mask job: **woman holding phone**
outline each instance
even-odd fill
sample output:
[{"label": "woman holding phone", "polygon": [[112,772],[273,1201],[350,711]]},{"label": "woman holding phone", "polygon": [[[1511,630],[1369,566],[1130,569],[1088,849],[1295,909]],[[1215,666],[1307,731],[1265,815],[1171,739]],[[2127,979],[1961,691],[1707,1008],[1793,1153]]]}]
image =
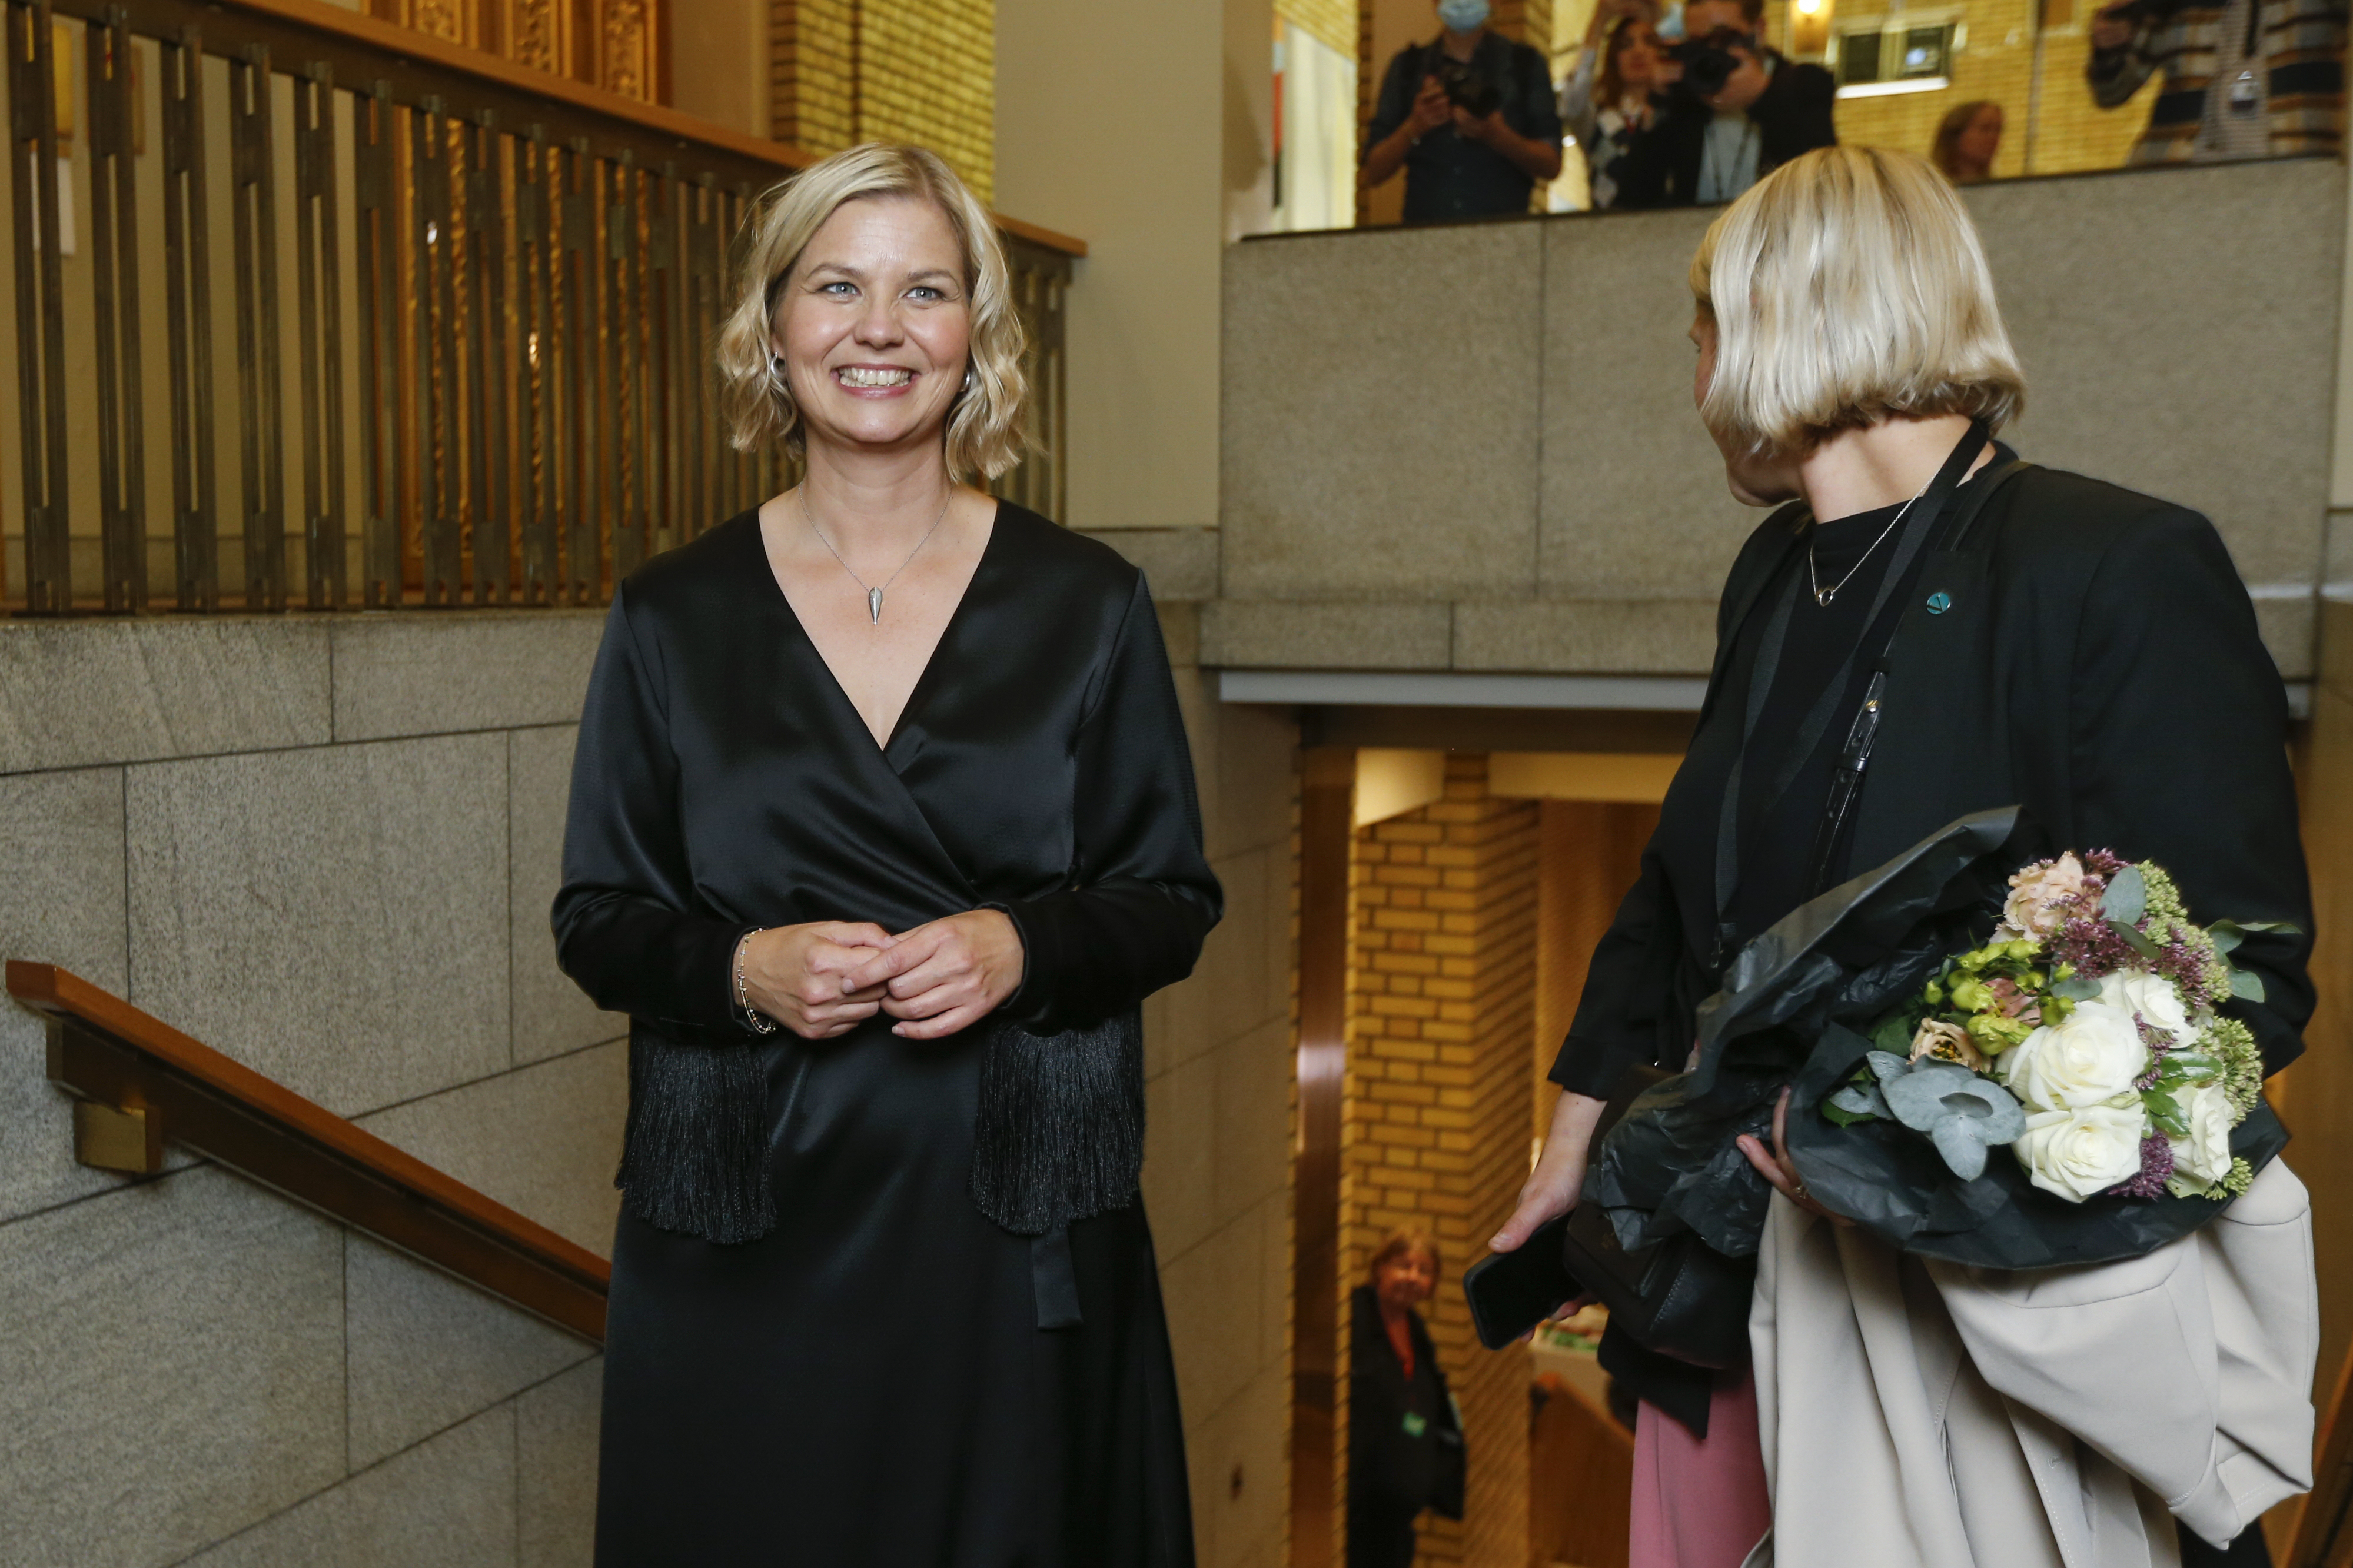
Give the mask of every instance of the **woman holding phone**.
[{"label": "woman holding phone", "polygon": [[[1774,510],[1738,554],[1719,609],[1717,655],[1701,716],[1632,889],[1593,956],[1584,996],[1551,1075],[1563,1089],[1545,1149],[1493,1248],[1508,1252],[1578,1200],[1594,1128],[1615,1085],[1636,1064],[1681,1069],[1695,1038],[1694,1013],[1741,945],[1816,894],[1883,862],[1965,813],[2019,804],[2061,844],[2102,847],[2169,869],[2191,907],[2283,923],[2240,950],[2267,1000],[2232,1005],[2274,1072],[2296,1057],[2314,994],[2306,972],[2309,901],[2285,742],[2285,694],[2226,549],[2204,517],[2131,490],[2021,462],[1992,437],[2019,413],[2026,392],[1975,229],[1948,181],[1910,153],[1838,146],[1806,154],[1760,182],[1711,226],[1693,264],[1694,400],[1740,500]],[[1602,1364],[1640,1395],[1631,1560],[1637,1568],[1737,1568],[1774,1521],[1755,1384],[1746,1367],[1714,1373],[1650,1352],[1613,1327]],[[1958,1517],[2015,1523],[2002,1546],[1928,1541],[1918,1561],[1999,1567],[2060,1563],[2063,1524],[2040,1511],[1969,1507],[1971,1477],[2021,1473],[1996,1434],[1979,1458],[1925,1484],[1957,1488]],[[1888,1542],[1778,1541],[1781,1562],[1814,1568],[1914,1562]],[[1800,1181],[1778,1134],[1743,1142],[1748,1161],[1801,1216],[1832,1225]],[[2165,1503],[2151,1500],[2157,1522],[2101,1563],[2176,1561]],[[1863,732],[1873,734],[1858,792],[1833,786]],[[2226,1547],[2181,1531],[2179,1561],[2214,1563]],[[2194,763],[2176,755],[2183,709],[2200,719]],[[1961,1358],[1954,1399],[1983,1390]],[[2261,1533],[2247,1531],[2233,1551],[2260,1562]]]}]

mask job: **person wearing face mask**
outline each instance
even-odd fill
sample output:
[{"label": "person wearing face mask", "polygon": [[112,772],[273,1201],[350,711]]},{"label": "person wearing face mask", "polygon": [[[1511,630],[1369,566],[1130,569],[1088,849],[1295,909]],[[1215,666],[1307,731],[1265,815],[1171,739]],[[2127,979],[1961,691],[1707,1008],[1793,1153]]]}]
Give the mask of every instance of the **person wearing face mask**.
[{"label": "person wearing face mask", "polygon": [[1683,13],[1684,33],[1670,68],[1679,78],[1654,132],[1619,162],[1615,174],[1620,208],[1718,204],[1735,200],[1766,174],[1806,152],[1836,143],[1834,78],[1821,66],[1791,62],[1762,41],[1763,0],[1688,0]]},{"label": "person wearing face mask", "polygon": [[1459,1521],[1463,1510],[1467,1459],[1460,1421],[1426,1326],[1417,1309],[1432,1296],[1440,1268],[1436,1244],[1424,1233],[1399,1229],[1388,1237],[1368,1266],[1369,1281],[1354,1291],[1350,1371],[1350,1441],[1346,1568],[1409,1568],[1418,1551],[1417,1520],[1425,1508]]},{"label": "person wearing face mask", "polygon": [[1404,222],[1421,223],[1527,213],[1534,189],[1560,172],[1562,130],[1546,59],[1536,49],[1502,37],[1488,26],[1489,0],[1436,0],[1441,31],[1434,41],[1399,50],[1388,68],[1366,135],[1363,168],[1367,185],[1380,185],[1405,171]]}]

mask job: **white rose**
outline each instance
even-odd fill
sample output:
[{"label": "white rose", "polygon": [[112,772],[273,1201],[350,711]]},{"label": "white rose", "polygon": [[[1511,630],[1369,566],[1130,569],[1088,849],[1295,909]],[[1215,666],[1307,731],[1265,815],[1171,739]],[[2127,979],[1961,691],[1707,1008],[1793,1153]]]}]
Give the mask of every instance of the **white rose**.
[{"label": "white rose", "polygon": [[2195,1046],[2200,1032],[2192,1026],[2175,984],[2159,975],[2140,972],[2111,973],[2101,980],[2098,1002],[2130,1016],[2136,1014],[2151,1026],[2173,1037],[2179,1049]]},{"label": "white rose", "polygon": [[2034,1185],[2073,1202],[2081,1202],[2137,1176],[2141,1169],[2141,1147],[2144,1121],[2140,1110],[2095,1105],[2080,1110],[2046,1111],[2028,1115],[2025,1131],[2010,1147]]},{"label": "white rose", "polygon": [[2234,1111],[2226,1091],[2219,1085],[2210,1085],[2180,1092],[2177,1097],[2189,1130],[2187,1139],[2168,1137],[2176,1175],[2168,1186],[2179,1195],[2203,1191],[2228,1174],[2232,1167],[2231,1136],[2234,1124]]},{"label": "white rose", "polygon": [[2130,1013],[2094,999],[2077,1005],[2063,1023],[2038,1027],[2002,1058],[2008,1085],[2031,1111],[2055,1111],[2090,1107],[2130,1091],[2136,1080],[2149,1068],[2150,1056]]}]

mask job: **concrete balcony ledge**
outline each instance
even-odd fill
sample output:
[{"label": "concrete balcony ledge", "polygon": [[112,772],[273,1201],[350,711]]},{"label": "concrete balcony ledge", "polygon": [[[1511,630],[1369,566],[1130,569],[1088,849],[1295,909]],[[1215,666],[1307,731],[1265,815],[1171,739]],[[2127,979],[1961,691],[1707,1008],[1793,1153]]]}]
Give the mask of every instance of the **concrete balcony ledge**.
[{"label": "concrete balcony ledge", "polygon": [[1713,658],[1715,605],[1711,600],[1680,599],[1502,600],[1333,602],[1221,599],[1202,606],[1200,662],[1205,668],[1704,677]]}]

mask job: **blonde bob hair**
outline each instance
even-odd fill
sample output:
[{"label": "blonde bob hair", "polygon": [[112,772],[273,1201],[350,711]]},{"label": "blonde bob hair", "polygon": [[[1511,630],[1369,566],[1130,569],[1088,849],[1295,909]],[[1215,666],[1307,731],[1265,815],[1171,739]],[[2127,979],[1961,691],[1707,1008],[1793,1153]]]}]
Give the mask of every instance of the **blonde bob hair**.
[{"label": "blonde bob hair", "polygon": [[767,193],[748,220],[735,305],[720,331],[717,352],[724,410],[735,448],[747,452],[780,441],[796,458],[806,453],[807,427],[785,377],[775,373],[779,304],[787,280],[811,239],[842,205],[859,199],[909,197],[931,202],[944,214],[962,249],[970,321],[969,370],[945,419],[944,457],[951,478],[961,484],[997,477],[1019,462],[1027,448],[1028,382],[1021,363],[1027,337],[1013,304],[1008,268],[991,216],[941,158],[922,147],[878,142],[849,148],[802,171]]},{"label": "blonde bob hair", "polygon": [[1977,232],[1951,184],[1923,159],[1903,152],[1840,145],[1810,152],[1761,180],[1710,226],[1691,265],[1690,286],[1717,331],[1714,376],[1699,407],[1704,422],[1729,448],[1776,458],[1807,455],[1833,434],[1894,417],[1970,416],[1998,429],[2021,412],[2025,388]]}]

